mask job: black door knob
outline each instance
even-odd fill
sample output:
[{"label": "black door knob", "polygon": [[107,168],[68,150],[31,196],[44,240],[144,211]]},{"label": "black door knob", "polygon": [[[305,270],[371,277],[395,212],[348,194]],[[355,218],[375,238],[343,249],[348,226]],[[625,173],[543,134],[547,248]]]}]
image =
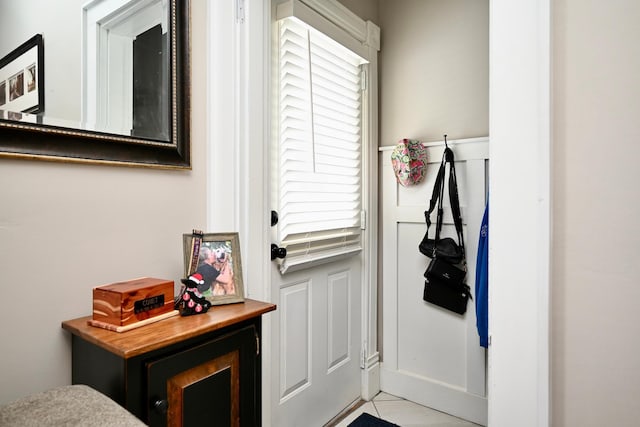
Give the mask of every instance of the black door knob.
[{"label": "black door knob", "polygon": [[271,225],[272,227],[276,225],[277,225],[279,219],[278,214],[275,210],[272,210],[271,213]]},{"label": "black door knob", "polygon": [[279,247],[275,244],[271,244],[271,259],[272,261],[278,258],[282,259],[282,258],[286,257],[287,253],[286,248],[281,248]]},{"label": "black door knob", "polygon": [[161,414],[166,414],[168,409],[168,401],[165,399],[158,399],[153,402],[153,409],[157,412]]}]

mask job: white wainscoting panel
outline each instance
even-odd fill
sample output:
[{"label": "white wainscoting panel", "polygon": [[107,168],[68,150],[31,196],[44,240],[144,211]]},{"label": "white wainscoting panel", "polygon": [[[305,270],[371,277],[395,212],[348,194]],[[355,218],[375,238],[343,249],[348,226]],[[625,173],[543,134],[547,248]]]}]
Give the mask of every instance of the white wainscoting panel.
[{"label": "white wainscoting panel", "polygon": [[416,275],[416,265],[424,264],[424,255],[418,252],[417,246],[408,243],[416,241],[416,237],[424,234],[424,225],[413,223],[399,223],[397,232],[399,247],[404,243],[406,247],[399,250],[397,259],[398,273],[397,298],[398,302],[397,325],[397,363],[398,371],[410,372],[423,377],[460,387],[464,387],[466,383],[466,369],[460,369],[466,365],[465,345],[466,341],[466,323],[464,317],[451,315],[449,311],[433,306],[427,306],[421,298],[424,282],[420,274]]},{"label": "white wainscoting panel", "polygon": [[[390,159],[390,149],[381,149],[380,154],[382,257],[382,343],[381,390],[483,425],[487,423],[486,372],[486,351],[479,344],[476,322],[474,301],[469,301],[466,314],[461,316],[423,301],[424,273],[430,260],[419,252],[418,246],[426,230],[424,212],[428,207],[436,175],[443,151],[443,143],[427,144],[428,167],[425,179],[416,186],[404,187],[396,182]],[[476,138],[472,140],[451,141],[449,145],[454,151],[468,268],[467,283],[475,294],[475,267],[480,225],[486,202],[488,159],[488,138]],[[448,194],[445,189],[443,237],[456,237],[452,219]],[[431,218],[435,227],[435,211]]]}]

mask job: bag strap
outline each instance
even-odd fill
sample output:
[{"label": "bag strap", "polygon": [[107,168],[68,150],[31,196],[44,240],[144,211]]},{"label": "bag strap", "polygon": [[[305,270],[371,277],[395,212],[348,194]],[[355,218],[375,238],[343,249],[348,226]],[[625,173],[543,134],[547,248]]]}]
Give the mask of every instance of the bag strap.
[{"label": "bag strap", "polygon": [[450,166],[449,183],[449,196],[454,223],[458,239],[458,242],[462,250],[462,253],[465,254],[464,238],[463,233],[463,229],[457,184],[457,178],[455,170],[454,156],[453,152],[447,147],[445,150],[445,155]]},{"label": "bag strap", "polygon": [[449,165],[450,173],[449,171],[448,189],[453,219],[458,239],[458,243],[464,255],[465,251],[461,212],[459,204],[459,196],[457,186],[457,178],[455,170],[455,160],[453,151],[448,147],[446,135],[444,137],[445,147],[429,204],[429,209],[424,212],[427,228],[427,236],[431,223],[430,215],[438,204],[436,227],[436,233],[434,241],[434,253],[436,245],[440,238],[440,233],[443,223],[443,206],[446,166]]},{"label": "bag strap", "polygon": [[440,235],[443,224],[443,211],[444,213],[443,205],[445,184],[446,168],[446,150],[443,154],[443,157],[441,165],[442,171],[442,176],[440,182],[438,183],[439,187],[439,195],[437,211],[437,216],[435,233],[434,244],[434,251],[433,255],[435,259],[435,254],[437,243],[440,239]]},{"label": "bag strap", "polygon": [[435,257],[436,243],[439,239],[440,232],[442,224],[442,202],[444,190],[445,169],[446,163],[444,153],[437,173],[436,178],[432,192],[432,195],[429,204],[429,210],[424,211],[425,219],[427,225],[426,236],[428,236],[429,230],[432,223],[430,216],[437,204],[438,206],[436,225],[436,235],[433,248],[433,257]]},{"label": "bag strap", "polygon": [[442,190],[442,184],[444,180],[445,168],[444,155],[438,171],[436,176],[436,180],[433,189],[431,198],[429,204],[429,209],[426,211],[424,211],[425,218],[427,226],[427,233],[432,222],[431,221],[430,216],[439,200],[441,199]]}]

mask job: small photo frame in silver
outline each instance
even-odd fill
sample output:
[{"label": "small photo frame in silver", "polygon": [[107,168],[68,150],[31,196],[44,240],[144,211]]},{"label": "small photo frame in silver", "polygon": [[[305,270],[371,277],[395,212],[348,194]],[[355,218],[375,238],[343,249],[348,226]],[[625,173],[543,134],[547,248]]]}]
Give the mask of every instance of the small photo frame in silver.
[{"label": "small photo frame in silver", "polygon": [[201,275],[204,282],[198,289],[212,305],[217,305],[244,302],[244,293],[239,239],[238,232],[224,233],[204,233],[194,230],[192,234],[183,234],[183,242],[185,273],[185,278],[197,273]]}]

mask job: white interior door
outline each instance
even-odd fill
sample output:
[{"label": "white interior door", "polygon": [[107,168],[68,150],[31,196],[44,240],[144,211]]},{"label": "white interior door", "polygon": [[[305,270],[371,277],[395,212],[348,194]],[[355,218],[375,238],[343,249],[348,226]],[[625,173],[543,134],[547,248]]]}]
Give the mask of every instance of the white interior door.
[{"label": "white interior door", "polygon": [[[273,228],[272,242],[287,249],[288,255],[272,264],[270,297],[278,306],[271,323],[271,425],[280,427],[297,426],[311,427],[323,425],[363,395],[363,371],[376,373],[377,351],[370,351],[376,340],[361,337],[371,323],[370,288],[372,247],[371,228],[365,232],[368,212],[373,225],[377,219],[377,211],[372,207],[377,198],[367,195],[376,176],[376,168],[372,166],[371,146],[375,145],[377,128],[377,56],[379,32],[375,26],[359,19],[338,2],[303,2],[291,0],[278,4],[275,21],[277,70],[274,74],[274,95],[277,105],[273,123],[275,137],[271,146],[270,188],[272,207],[279,215],[279,222]],[[344,27],[360,29],[346,32]]]},{"label": "white interior door", "polygon": [[[430,260],[417,250],[426,229],[424,212],[427,208],[443,149],[441,144],[427,146],[428,162],[427,173],[423,182],[413,187],[403,187],[396,183],[390,160],[390,151],[380,151],[382,207],[383,321],[383,361],[381,371],[381,390],[483,425],[487,425],[486,369],[486,351],[479,344],[476,322],[474,301],[469,301],[466,314],[461,316],[422,301],[424,281],[423,274]],[[468,268],[467,283],[475,295],[475,267],[480,225],[486,202],[488,154],[488,138],[450,143],[455,155],[457,175]],[[456,237],[447,196],[445,194],[443,236]],[[432,219],[435,225],[435,213]]]}]

